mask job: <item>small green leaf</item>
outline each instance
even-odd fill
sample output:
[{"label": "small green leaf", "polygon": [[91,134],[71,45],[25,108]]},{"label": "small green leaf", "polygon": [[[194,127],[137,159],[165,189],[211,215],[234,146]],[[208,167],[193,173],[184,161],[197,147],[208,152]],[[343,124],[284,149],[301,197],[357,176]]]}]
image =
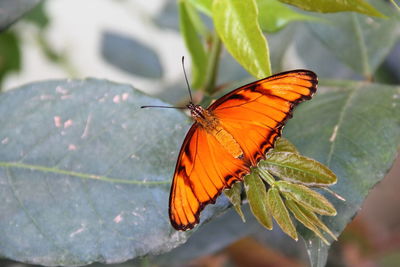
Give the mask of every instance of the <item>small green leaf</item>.
[{"label": "small green leaf", "polygon": [[287,152],[298,153],[298,151],[296,147],[287,139],[283,137],[281,137],[276,140],[273,150],[270,152]]},{"label": "small green leaf", "polygon": [[271,230],[273,226],[271,216],[268,209],[266,199],[267,201],[267,196],[266,189],[265,185],[259,176],[253,173],[248,175],[244,178],[244,186],[251,211],[259,222],[268,229]]},{"label": "small green leaf", "polygon": [[308,186],[323,186],[335,184],[337,180],[336,176],[329,168],[315,160],[292,152],[276,152],[274,151],[267,154],[265,160],[259,162],[260,168],[263,168],[272,174],[284,180],[304,184]]},{"label": "small green leaf", "polygon": [[373,16],[381,17],[385,17],[385,16],[368,3],[362,0],[351,0],[353,1],[345,0],[323,0],[325,1],[317,0],[309,0],[305,1],[303,0],[280,0],[280,1],[300,8],[308,11],[312,11],[324,13],[351,11]]},{"label": "small green leaf", "polygon": [[270,76],[271,72],[268,45],[266,40],[262,33],[257,19],[258,15],[257,7],[254,0],[214,0],[212,8],[212,13],[215,26],[217,32],[229,52],[250,74],[258,78],[262,78]]},{"label": "small green leaf", "polygon": [[295,240],[297,241],[298,239],[297,232],[295,227],[291,219],[288,211],[283,201],[277,188],[273,187],[268,190],[267,195],[267,203],[273,217],[284,232],[286,233]]},{"label": "small green leaf", "polygon": [[302,211],[302,212],[313,224],[321,229],[327,233],[335,240],[337,240],[337,238],[335,234],[321,221],[315,213],[311,211],[301,204],[299,203],[297,203],[298,208]]},{"label": "small green leaf", "polygon": [[196,28],[189,11],[188,3],[184,0],[180,0],[179,3],[180,30],[184,39],[187,49],[188,49],[192,59],[192,67],[193,71],[192,84],[193,87],[198,88],[202,86],[204,82],[206,75],[207,60],[206,52],[201,39],[196,30]]},{"label": "small green leaf", "polygon": [[290,210],[297,220],[303,224],[306,227],[312,231],[319,237],[328,245],[329,245],[329,243],[317,227],[307,215],[302,212],[304,211],[300,209],[298,204],[292,200],[288,199],[285,200],[286,207]]},{"label": "small green leaf", "polygon": [[276,182],[275,179],[268,171],[261,168],[258,168],[257,171],[260,177],[271,186],[273,186],[275,183]]},{"label": "small green leaf", "polygon": [[319,20],[316,18],[303,14],[297,12],[277,0],[257,0],[257,3],[259,11],[259,22],[262,30],[268,32],[274,32],[278,31],[284,27],[291,22],[296,21],[302,21]]},{"label": "small green leaf", "polygon": [[285,181],[276,181],[276,185],[286,198],[291,199],[295,201],[300,203],[309,209],[316,212],[320,214],[331,216],[335,216],[337,212],[333,205],[322,195],[314,191],[303,185],[297,184],[293,184],[289,182]]},{"label": "small green leaf", "polygon": [[239,215],[244,223],[245,221],[246,223],[245,217],[242,211],[241,206],[242,201],[241,198],[242,187],[242,183],[236,182],[238,183],[233,184],[233,186],[229,189],[224,190],[224,193],[225,195],[229,200],[232,204],[236,211]]}]

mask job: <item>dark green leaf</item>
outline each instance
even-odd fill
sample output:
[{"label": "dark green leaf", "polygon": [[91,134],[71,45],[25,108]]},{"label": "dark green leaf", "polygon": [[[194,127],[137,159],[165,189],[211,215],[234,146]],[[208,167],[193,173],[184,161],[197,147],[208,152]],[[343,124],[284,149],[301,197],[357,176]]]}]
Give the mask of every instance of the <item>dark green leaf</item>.
[{"label": "dark green leaf", "polygon": [[37,4],[41,1],[39,0],[4,0],[0,1],[0,32],[4,30],[30,10]]},{"label": "dark green leaf", "polygon": [[295,227],[291,219],[288,211],[280,195],[279,190],[275,187],[273,187],[268,190],[267,195],[267,203],[273,217],[279,225],[284,232],[286,233],[295,240],[297,241],[298,239],[297,232]]},{"label": "dark green leaf", "polygon": [[372,6],[366,2],[362,0],[322,0],[324,1],[318,0],[279,0],[282,2],[293,5],[308,11],[312,11],[325,13],[336,12],[348,11],[352,11],[372,16],[385,17],[381,13]]},{"label": "dark green leaf", "polygon": [[101,48],[101,52],[106,61],[118,68],[130,74],[142,76],[147,78],[151,78],[155,79],[163,77],[163,70],[157,54],[149,47],[130,37],[111,32],[104,32],[102,36]]},{"label": "dark green leaf", "polygon": [[224,190],[224,193],[226,197],[227,197],[234,207],[234,208],[241,218],[243,222],[246,222],[244,215],[241,208],[242,202],[241,197],[242,187],[242,183],[237,182],[229,189]]},{"label": "dark green leaf", "polygon": [[268,229],[271,230],[273,226],[272,224],[272,220],[267,204],[267,194],[265,185],[261,179],[256,173],[251,173],[253,174],[247,175],[244,179],[244,186],[248,202],[252,212],[259,222]]},{"label": "dark green leaf", "polygon": [[43,28],[47,27],[49,23],[49,18],[47,14],[46,15],[45,4],[48,2],[44,0],[43,0],[31,10],[22,18],[25,20],[31,22],[37,25],[38,27]]},{"label": "dark green leaf", "polygon": [[277,0],[256,0],[258,6],[259,14],[259,20],[260,26],[263,31],[270,32],[274,32],[278,31],[284,27],[291,22],[297,21],[318,20],[317,18],[303,14],[297,12]]},{"label": "dark green leaf", "polygon": [[8,31],[0,34],[0,92],[1,90],[1,84],[4,78],[9,72],[16,71],[20,70],[21,59],[21,55],[19,43],[17,37],[14,32]]},{"label": "dark green leaf", "polygon": [[215,27],[226,48],[235,59],[252,75],[258,78],[263,78],[271,75],[271,71],[268,46],[267,42],[261,31],[257,18],[258,16],[258,10],[254,0],[214,0],[212,12]]},{"label": "dark green leaf", "polygon": [[185,42],[186,46],[190,53],[192,60],[193,77],[192,78],[192,86],[196,88],[202,87],[206,77],[207,65],[208,61],[204,46],[190,14],[189,7],[190,4],[185,0],[179,1],[179,3],[180,30]]},{"label": "dark green leaf", "polygon": [[[168,200],[170,183],[178,151],[190,122],[185,115],[176,110],[140,109],[140,105],[167,105],[135,90],[131,87],[102,80],[89,79],[73,81],[51,81],[34,83],[0,94],[0,203],[0,255],[11,259],[45,265],[84,265],[93,261],[120,262],[136,257],[164,252],[184,242],[191,233],[173,231],[168,219]],[[210,218],[219,209],[227,209],[228,203],[209,205],[202,215],[202,222]]]},{"label": "dark green leaf", "polygon": [[288,181],[301,183],[309,186],[328,185],[336,184],[337,179],[334,173],[328,168],[322,164],[310,158],[291,152],[277,152],[273,151],[267,154],[265,159],[259,163],[259,166],[274,175],[280,178]]}]

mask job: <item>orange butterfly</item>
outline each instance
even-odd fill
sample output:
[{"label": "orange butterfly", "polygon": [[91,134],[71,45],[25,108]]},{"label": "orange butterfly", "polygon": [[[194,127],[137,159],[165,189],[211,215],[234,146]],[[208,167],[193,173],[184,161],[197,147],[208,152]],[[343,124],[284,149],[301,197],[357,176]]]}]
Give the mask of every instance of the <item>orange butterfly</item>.
[{"label": "orange butterfly", "polygon": [[274,75],[241,87],[216,100],[213,104],[206,109],[191,102],[187,105],[195,122],[187,133],[179,154],[172,183],[169,202],[169,215],[172,226],[178,230],[192,229],[199,221],[199,214],[208,203],[215,203],[216,198],[220,195],[223,189],[229,188],[237,181],[242,181],[244,176],[250,172],[250,167],[255,166],[260,160],[265,158],[265,153],[273,147],[275,141],[280,135],[285,122],[291,117],[294,106],[303,101],[311,98],[317,87],[318,80],[316,74],[307,70],[294,70]]}]

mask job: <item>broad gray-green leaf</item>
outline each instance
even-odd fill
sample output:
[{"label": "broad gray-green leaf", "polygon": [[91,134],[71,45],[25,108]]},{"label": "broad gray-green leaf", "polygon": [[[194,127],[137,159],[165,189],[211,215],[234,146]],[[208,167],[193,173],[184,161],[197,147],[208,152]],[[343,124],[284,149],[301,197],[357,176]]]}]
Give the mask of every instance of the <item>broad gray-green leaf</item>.
[{"label": "broad gray-green leaf", "polygon": [[[368,17],[363,15],[347,13],[345,14],[331,14],[322,16],[328,23],[308,23],[309,27],[317,38],[341,61],[358,73],[369,79],[389,53],[400,36],[400,21],[397,14],[389,13],[392,14],[391,18],[385,19],[374,17]],[[383,2],[380,4],[387,8]]]},{"label": "broad gray-green leaf", "polygon": [[296,153],[288,152],[277,152],[273,151],[266,155],[266,159],[260,162],[259,166],[274,175],[282,179],[293,182],[297,182],[311,186],[326,185],[331,185],[336,183],[337,179],[334,173],[328,168],[322,164],[310,158],[305,157]]},{"label": "broad gray-green leaf", "polygon": [[4,0],[0,1],[0,32],[4,30],[17,20],[27,12],[33,8],[34,6],[40,2],[40,0]]},{"label": "broad gray-green leaf", "polygon": [[107,31],[102,34],[101,47],[101,51],[102,55],[107,62],[119,69],[130,74],[141,76],[146,78],[159,79],[163,76],[163,70],[158,55],[151,48],[128,36],[126,36],[116,33]]},{"label": "broad gray-green leaf", "polygon": [[[320,161],[334,171],[338,178],[338,183],[331,188],[345,198],[345,202],[336,199],[331,196],[326,196],[334,205],[337,211],[338,216],[322,218],[326,225],[335,233],[340,233],[350,221],[361,207],[363,201],[373,186],[382,179],[390,168],[397,154],[397,150],[400,144],[400,87],[378,84],[342,82],[337,84],[330,84],[329,91],[315,96],[313,100],[299,106],[294,113],[294,119],[288,122],[285,131],[287,138],[293,142],[302,154]],[[319,250],[312,246],[320,242],[311,242],[313,238],[305,235],[306,246],[309,246],[310,253],[320,252],[319,259],[323,258],[322,254],[327,252],[326,247],[321,245]]]},{"label": "broad gray-green leaf", "polygon": [[[191,232],[176,232],[170,225],[168,217],[168,200],[170,183],[178,151],[190,122],[185,115],[176,110],[140,109],[140,105],[165,105],[165,103],[147,96],[129,86],[102,80],[89,79],[73,81],[50,81],[34,83],[0,94],[0,194],[0,255],[11,259],[45,265],[84,265],[94,261],[114,263],[149,254],[155,254],[170,250],[185,241]],[[227,204],[211,205],[203,212],[202,221],[208,220],[218,207],[226,210]]]}]

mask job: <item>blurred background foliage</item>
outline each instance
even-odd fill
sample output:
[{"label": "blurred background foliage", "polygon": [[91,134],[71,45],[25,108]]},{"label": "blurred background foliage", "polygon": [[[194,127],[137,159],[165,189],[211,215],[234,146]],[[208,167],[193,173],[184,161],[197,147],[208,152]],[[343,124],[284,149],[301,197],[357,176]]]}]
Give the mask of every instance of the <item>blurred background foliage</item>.
[{"label": "blurred background foliage", "polygon": [[[36,5],[18,21],[0,34],[0,90],[7,90],[33,80],[57,78],[77,78],[89,76],[103,77],[115,81],[131,83],[143,90],[168,102],[179,103],[187,99],[186,90],[180,64],[180,57],[187,54],[179,29],[178,4],[183,1],[154,1],[147,3],[131,0],[93,1],[83,4],[79,1],[55,0],[43,1]],[[307,68],[315,70],[322,80],[329,81],[335,79],[365,80],[398,85],[400,81],[400,12],[388,1],[371,1],[377,10],[358,4],[363,13],[388,17],[378,24],[362,14],[350,16],[346,13],[323,15],[304,11],[282,3],[293,3],[302,1],[266,1],[257,1],[260,9],[260,24],[268,39],[272,73],[295,68]],[[394,266],[400,262],[400,214],[396,212],[400,199],[397,192],[400,187],[400,160],[396,161],[392,170],[381,183],[376,186],[365,202],[362,209],[333,245],[328,258],[328,266]],[[207,251],[207,255],[187,262],[189,266],[257,266],[307,266],[307,255],[302,242],[284,242],[285,250],[280,250],[283,244],[276,244],[271,237],[249,235],[226,245],[221,249]],[[250,80],[249,74],[225,51],[223,51],[216,84],[230,89],[240,82]],[[206,2],[191,0],[191,4],[203,11],[200,15],[206,29],[212,27]],[[152,266],[151,259],[142,259],[113,266]],[[30,266],[4,259],[0,261],[0,266]],[[122,15],[117,20],[106,18],[107,11],[114,15]],[[202,99],[202,92],[197,92],[196,98]],[[196,72],[196,65],[192,67],[192,73]]]}]

